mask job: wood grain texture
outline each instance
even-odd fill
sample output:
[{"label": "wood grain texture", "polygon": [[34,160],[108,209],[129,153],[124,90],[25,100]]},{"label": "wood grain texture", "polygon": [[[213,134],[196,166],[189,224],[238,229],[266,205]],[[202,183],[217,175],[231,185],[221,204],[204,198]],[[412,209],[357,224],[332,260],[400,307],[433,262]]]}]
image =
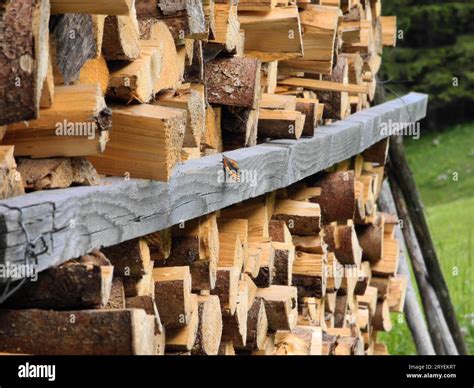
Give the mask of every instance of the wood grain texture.
[{"label": "wood grain texture", "polygon": [[[255,175],[257,179],[243,179],[241,184],[222,179],[222,155],[218,154],[187,162],[177,167],[168,184],[144,180],[126,180],[122,178],[109,178],[102,187],[77,187],[69,189],[32,193],[0,202],[0,263],[23,261],[27,243],[21,222],[26,226],[31,240],[41,235],[49,250],[38,257],[40,270],[59,264],[71,258],[78,257],[101,246],[109,246],[157,231],[186,220],[192,219],[274,190],[285,187],[361,152],[386,137],[388,133],[380,133],[381,124],[389,121],[410,123],[425,117],[428,99],[426,95],[412,93],[403,97],[356,114],[343,121],[328,126],[320,127],[313,138],[303,138],[297,141],[281,140],[227,153],[227,156],[237,161],[241,170],[249,174],[248,178]],[[42,251],[42,243],[38,241],[36,251]]]}]

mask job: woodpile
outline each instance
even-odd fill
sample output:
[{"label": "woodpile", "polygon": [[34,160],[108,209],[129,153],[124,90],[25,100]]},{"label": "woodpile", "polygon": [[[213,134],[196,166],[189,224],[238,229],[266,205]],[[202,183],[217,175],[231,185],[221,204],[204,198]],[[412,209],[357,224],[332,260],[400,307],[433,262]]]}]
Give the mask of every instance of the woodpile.
[{"label": "woodpile", "polygon": [[[380,190],[377,182],[384,179],[386,140],[366,152],[291,186],[180,224],[170,229],[102,249],[39,274],[38,281],[27,283],[3,305],[0,311],[0,352],[30,354],[40,354],[263,355],[366,355],[387,354],[386,346],[378,339],[378,333],[391,331],[391,312],[402,313],[408,279],[397,274],[399,247],[394,235],[399,222],[395,216],[378,211],[376,203]],[[49,332],[61,333],[50,339]]]},{"label": "woodpile", "polygon": [[[0,55],[1,78],[0,140],[5,151],[1,155],[2,174],[0,198],[17,196],[29,191],[101,184],[101,176],[149,179],[168,182],[177,163],[261,143],[271,139],[297,139],[314,136],[318,126],[342,119],[371,105],[374,99],[377,73],[380,67],[383,46],[394,46],[396,42],[396,17],[381,16],[381,0],[319,1],[227,1],[103,0],[74,2],[62,0],[7,0],[0,10],[0,29],[6,33]],[[317,232],[315,215],[311,220],[297,220],[294,234],[307,236]],[[282,203],[275,220],[287,220],[295,210],[290,203]],[[356,182],[377,184],[372,169]],[[329,214],[320,215],[340,222],[345,214],[330,214],[337,210],[328,208]],[[367,207],[374,207],[370,192],[363,192]],[[380,252],[366,251],[372,260],[380,259]],[[356,220],[364,218],[363,209],[359,209]],[[381,232],[368,228],[362,235]]]}]

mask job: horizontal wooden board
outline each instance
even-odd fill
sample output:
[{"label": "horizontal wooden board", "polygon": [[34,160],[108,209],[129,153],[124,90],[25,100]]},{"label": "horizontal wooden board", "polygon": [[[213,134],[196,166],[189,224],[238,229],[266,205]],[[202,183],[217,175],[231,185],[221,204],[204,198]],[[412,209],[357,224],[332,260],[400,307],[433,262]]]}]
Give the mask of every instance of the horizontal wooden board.
[{"label": "horizontal wooden board", "polygon": [[81,255],[101,246],[109,246],[157,231],[176,224],[289,185],[307,177],[361,152],[388,135],[379,131],[383,123],[413,123],[425,117],[428,97],[422,94],[411,93],[403,97],[352,115],[347,119],[334,124],[318,128],[314,137],[292,141],[280,140],[230,152],[225,154],[238,162],[243,174],[242,184],[225,182],[223,178],[222,154],[215,155],[187,162],[177,167],[169,184],[144,180],[126,180],[122,178],[109,178],[100,187],[81,187],[32,193],[0,202],[0,264],[23,262],[28,244],[26,230],[30,241],[37,240],[33,250],[40,253],[46,245],[47,251],[38,256],[40,271]]}]

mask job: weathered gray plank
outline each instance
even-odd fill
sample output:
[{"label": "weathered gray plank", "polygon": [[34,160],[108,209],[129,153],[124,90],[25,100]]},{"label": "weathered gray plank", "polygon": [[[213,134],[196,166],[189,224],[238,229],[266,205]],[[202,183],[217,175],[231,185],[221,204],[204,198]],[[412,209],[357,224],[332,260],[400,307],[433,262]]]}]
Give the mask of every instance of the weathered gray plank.
[{"label": "weathered gray plank", "polygon": [[[30,240],[42,236],[48,248],[47,252],[38,257],[41,270],[89,252],[95,248],[112,245],[153,232],[271,191],[287,186],[359,153],[385,137],[380,131],[381,124],[390,120],[394,122],[410,122],[419,120],[426,115],[427,95],[412,93],[404,97],[353,115],[346,120],[327,126],[319,128],[314,137],[292,141],[279,141],[230,152],[226,155],[238,162],[243,173],[256,174],[257,182],[245,181],[239,184],[222,181],[222,155],[216,155],[189,162],[178,166],[169,184],[144,180],[125,180],[121,178],[109,178],[101,187],[82,187],[33,193],[0,202],[0,263],[19,262],[24,258],[27,240],[20,224],[21,220],[28,231]],[[43,245],[38,243],[35,252],[40,251]]]}]

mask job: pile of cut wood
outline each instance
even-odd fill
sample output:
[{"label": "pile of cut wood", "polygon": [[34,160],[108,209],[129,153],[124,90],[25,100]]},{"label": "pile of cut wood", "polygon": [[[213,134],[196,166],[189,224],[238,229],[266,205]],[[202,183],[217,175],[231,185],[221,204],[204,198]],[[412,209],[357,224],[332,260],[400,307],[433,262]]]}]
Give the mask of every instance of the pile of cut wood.
[{"label": "pile of cut wood", "polygon": [[390,331],[392,326],[390,312],[402,312],[407,279],[397,274],[399,247],[393,236],[399,221],[394,216],[379,212],[376,203],[383,181],[389,141],[382,141],[360,155],[294,185],[153,234],[98,251],[41,273],[37,281],[26,284],[5,303],[0,311],[0,352],[35,354],[108,354],[277,355],[387,355],[387,347],[377,339],[378,333]]},{"label": "pile of cut wood", "polygon": [[313,136],[318,125],[340,119],[369,106],[374,98],[377,72],[380,66],[382,47],[396,45],[396,18],[381,16],[381,0],[332,0],[308,1],[244,0],[181,0],[85,0],[73,2],[66,0],[7,0],[0,8],[0,29],[3,33],[0,54],[0,141],[0,199],[20,195],[25,191],[61,188],[77,185],[99,185],[101,175],[168,181],[177,163],[228,150],[255,145],[268,139],[295,139]]}]

